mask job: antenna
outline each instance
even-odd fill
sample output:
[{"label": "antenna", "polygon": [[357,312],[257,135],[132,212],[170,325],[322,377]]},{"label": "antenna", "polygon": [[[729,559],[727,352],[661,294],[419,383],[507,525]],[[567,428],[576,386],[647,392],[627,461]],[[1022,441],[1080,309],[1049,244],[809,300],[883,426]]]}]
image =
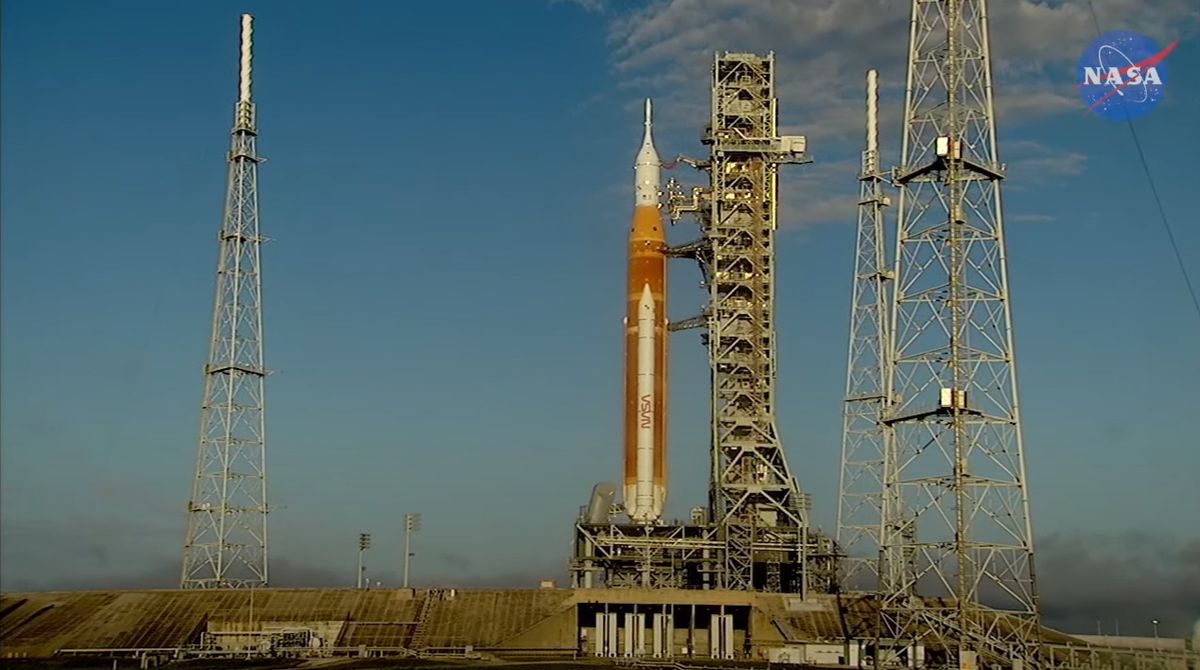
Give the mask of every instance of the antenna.
[{"label": "antenna", "polygon": [[253,17],[249,14],[243,14],[241,18],[241,37],[239,87],[239,103],[251,103],[252,37],[252,27]]},{"label": "antenna", "polygon": [[239,90],[228,160],[228,175],[224,213],[219,235],[219,254],[208,363],[203,368],[204,385],[195,475],[187,512],[187,533],[183,549],[181,588],[222,588],[267,585],[267,515],[265,445],[263,331],[262,322],[260,237],[258,200],[255,113],[250,97],[251,16],[242,15]]},{"label": "antenna", "polygon": [[869,163],[866,167],[872,172],[878,169],[878,143],[879,139],[878,130],[878,78],[876,69],[867,70],[866,92],[866,150]]}]

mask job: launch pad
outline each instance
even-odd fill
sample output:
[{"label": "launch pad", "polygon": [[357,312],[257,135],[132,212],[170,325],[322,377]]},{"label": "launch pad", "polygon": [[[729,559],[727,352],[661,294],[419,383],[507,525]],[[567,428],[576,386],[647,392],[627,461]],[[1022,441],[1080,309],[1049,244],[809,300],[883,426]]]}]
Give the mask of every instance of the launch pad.
[{"label": "launch pad", "polygon": [[[574,524],[569,589],[490,590],[430,589],[268,589],[262,346],[255,111],[250,96],[250,18],[243,17],[241,68],[210,358],[180,591],[3,594],[0,627],[6,654],[197,657],[355,655],[729,659],[854,666],[957,668],[1196,669],[1195,649],[1127,653],[1040,627],[1016,398],[998,184],[1004,170],[997,159],[983,0],[914,2],[914,38],[910,48],[910,100],[906,102],[905,168],[894,172],[902,213],[894,266],[884,248],[885,173],[878,158],[875,75],[868,78],[868,149],[864,153],[839,519],[839,546],[809,523],[810,502],[787,463],[776,423],[775,241],[779,165],[808,163],[805,137],[778,135],[774,55],[722,52],[712,62],[712,114],[702,138],[709,155],[662,163],[652,144],[649,100],[642,150],[637,157],[626,322],[623,504],[613,504],[618,487],[600,484]],[[693,508],[686,522],[665,520],[667,345],[668,333],[701,328],[711,376],[708,504]],[[666,262],[674,257],[697,262],[710,298],[701,314],[667,321]],[[707,184],[686,190],[672,179],[663,190],[659,172],[680,162],[706,174]],[[664,223],[694,216],[700,237],[668,247]],[[872,594],[845,592],[855,569],[878,582]],[[850,569],[839,575],[844,550],[857,541]],[[964,346],[971,330],[995,351]],[[959,111],[964,90],[988,92]],[[958,45],[962,32],[983,45],[976,50]],[[994,603],[997,592],[1011,594],[1004,607]],[[931,227],[911,225],[927,211]],[[914,469],[919,456],[937,461]]]},{"label": "launch pad", "polygon": [[[576,587],[725,589],[806,594],[832,592],[837,567],[831,541],[809,527],[809,502],[787,465],[775,421],[774,236],[777,226],[778,166],[808,162],[804,136],[778,136],[774,54],[717,53],[712,67],[712,115],[702,140],[709,148],[708,158],[678,160],[707,174],[709,184],[685,193],[674,179],[667,185],[665,213],[675,222],[686,214],[694,217],[702,234],[694,241],[661,250],[658,262],[681,257],[697,262],[709,294],[708,306],[698,315],[666,325],[669,332],[703,327],[702,340],[708,349],[712,384],[709,507],[693,509],[689,523],[666,524],[661,517],[661,497],[655,499],[655,515],[646,514],[647,505],[631,498],[644,478],[649,491],[649,466],[635,461],[640,452],[661,462],[664,450],[661,412],[664,365],[644,364],[634,326],[645,253],[640,235],[649,207],[663,208],[656,164],[648,171],[647,156],[657,157],[651,138],[648,101],[645,139],[637,161],[637,204],[631,250],[629,338],[626,350],[626,450],[624,509],[594,498],[575,526],[572,581]],[[661,467],[655,467],[653,484],[665,491]],[[654,273],[657,306],[666,289]],[[651,209],[660,225],[663,213]],[[648,376],[659,386],[641,383]],[[631,523],[614,521],[627,514]]]},{"label": "launch pad", "polygon": [[[577,588],[639,588],[720,589],[725,544],[720,525],[688,525],[592,524],[581,518],[575,527],[574,553],[570,565],[573,586]],[[755,542],[752,547],[755,556],[763,559],[752,566],[751,590],[770,591],[771,584],[779,584],[775,591],[802,595],[833,592],[837,564],[822,537],[818,537],[796,545],[767,540]]]},{"label": "launch pad", "polygon": [[[898,643],[877,637],[878,601],[870,596],[794,595],[721,590],[641,589],[294,589],[268,588],[9,593],[0,596],[1,659],[46,658],[139,659],[145,668],[176,660],[251,658],[338,660],[400,657],[454,660],[454,667],[464,668],[464,659],[486,659],[492,668],[496,660],[613,659],[707,664],[720,659],[865,668],[878,654],[895,666],[929,665],[945,654],[945,648]],[[1200,659],[1195,650],[1164,638],[1157,649],[1104,647],[1042,627],[1041,632],[1046,668],[1070,670],[1195,670]]]}]

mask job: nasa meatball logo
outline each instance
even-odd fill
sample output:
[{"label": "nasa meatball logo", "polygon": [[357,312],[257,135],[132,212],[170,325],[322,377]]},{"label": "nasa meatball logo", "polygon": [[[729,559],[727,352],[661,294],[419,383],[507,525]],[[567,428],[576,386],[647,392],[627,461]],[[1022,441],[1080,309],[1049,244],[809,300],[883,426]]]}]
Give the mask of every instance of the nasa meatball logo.
[{"label": "nasa meatball logo", "polygon": [[1163,97],[1167,81],[1166,57],[1178,43],[1178,38],[1161,51],[1155,42],[1146,36],[1130,31],[1111,31],[1100,36],[1085,48],[1078,62],[1076,84],[1088,112],[1109,120],[1123,121],[1143,116],[1152,110]]}]

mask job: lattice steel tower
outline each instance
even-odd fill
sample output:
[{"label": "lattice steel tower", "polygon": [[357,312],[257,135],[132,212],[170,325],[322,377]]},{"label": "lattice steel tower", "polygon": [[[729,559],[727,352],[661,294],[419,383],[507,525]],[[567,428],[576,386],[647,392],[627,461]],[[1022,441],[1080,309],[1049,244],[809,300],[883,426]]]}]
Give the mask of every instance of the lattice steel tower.
[{"label": "lattice steel tower", "polygon": [[801,592],[808,538],[807,501],[788,468],[776,427],[775,410],[776,355],[774,319],[774,239],[777,222],[777,174],[779,163],[804,163],[804,137],[778,137],[773,55],[726,53],[716,55],[713,69],[712,114],[706,143],[711,145],[710,161],[696,163],[710,175],[710,190],[694,192],[693,207],[684,206],[673,196],[672,218],[689,209],[697,214],[704,238],[699,245],[689,245],[700,264],[711,297],[704,318],[712,378],[710,506],[714,521],[722,530],[725,557],[721,583],[726,588]]},{"label": "lattice steel tower", "polygon": [[219,235],[219,255],[209,358],[204,368],[204,386],[195,477],[188,507],[187,534],[183,551],[181,588],[217,588],[267,585],[267,515],[265,445],[263,336],[261,307],[260,236],[258,210],[255,106],[251,100],[251,15],[241,18],[240,84],[228,161],[228,179],[223,220]]},{"label": "lattice steel tower", "polygon": [[842,563],[841,583],[848,588],[871,589],[876,588],[882,501],[884,451],[889,440],[883,424],[887,404],[885,390],[892,273],[886,258],[884,211],[890,202],[884,191],[885,178],[880,168],[879,152],[877,72],[871,69],[867,75],[866,104],[866,147],[862,154],[850,325],[843,434],[842,458],[837,526],[837,542],[845,557]]},{"label": "lattice steel tower", "polygon": [[[891,401],[887,421],[895,441],[894,457],[885,449],[883,562],[900,560],[898,582],[884,585],[883,623],[895,639],[922,639],[933,653],[946,649],[945,663],[999,665],[1019,659],[1027,668],[1037,663],[1039,609],[1034,580],[1033,548],[1019,416],[1000,192],[1003,169],[997,155],[985,0],[913,0],[901,163],[894,174],[900,190],[888,390]],[[949,597],[917,599],[916,593]]]}]

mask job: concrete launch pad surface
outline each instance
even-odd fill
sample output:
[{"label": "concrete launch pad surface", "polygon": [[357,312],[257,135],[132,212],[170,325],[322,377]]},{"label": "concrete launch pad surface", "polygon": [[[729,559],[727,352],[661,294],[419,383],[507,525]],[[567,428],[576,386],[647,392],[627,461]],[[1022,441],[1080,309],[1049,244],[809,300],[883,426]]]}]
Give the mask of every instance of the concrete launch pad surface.
[{"label": "concrete launch pad surface", "polygon": [[[183,650],[248,648],[271,636],[302,633],[312,648],[332,657],[448,652],[512,659],[534,657],[595,659],[602,627],[611,621],[622,636],[633,622],[645,622],[644,634],[663,624],[670,628],[661,642],[637,642],[633,657],[657,648],[664,657],[708,659],[713,655],[713,622],[725,617],[730,630],[724,659],[765,660],[780,652],[806,654],[810,664],[818,653],[845,663],[851,641],[874,637],[875,608],[872,599],[859,596],[811,596],[733,591],[649,589],[544,589],[516,590],[439,589],[272,589],[0,593],[0,658],[49,658],[57,656],[158,654],[165,660]],[[622,657],[631,644],[624,638],[605,647],[604,656]],[[1074,638],[1046,629],[1047,641],[1078,644]]]}]

